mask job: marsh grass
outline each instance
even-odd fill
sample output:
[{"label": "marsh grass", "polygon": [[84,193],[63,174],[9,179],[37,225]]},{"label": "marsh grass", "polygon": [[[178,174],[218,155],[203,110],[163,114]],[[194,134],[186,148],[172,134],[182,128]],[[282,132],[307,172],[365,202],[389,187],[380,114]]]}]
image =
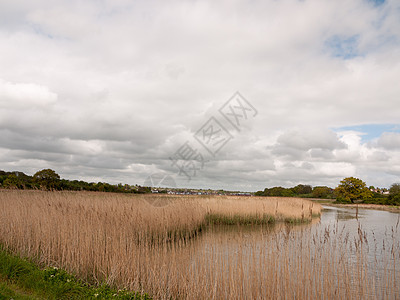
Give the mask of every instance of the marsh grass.
[{"label": "marsh grass", "polygon": [[[378,270],[378,276],[370,273],[371,267],[366,255],[373,247],[367,248],[364,235],[360,234],[354,241],[338,228],[326,228],[312,233],[309,225],[291,225],[284,222],[315,222],[312,217],[321,213],[321,206],[303,199],[243,197],[182,197],[166,195],[130,195],[102,193],[18,191],[0,191],[0,243],[9,250],[22,256],[29,257],[41,265],[61,267],[92,284],[104,284],[148,294],[157,299],[205,299],[326,298],[388,298],[399,293],[398,271],[392,269],[393,259],[399,260],[399,247],[396,233],[389,237],[385,250],[376,250],[376,264],[387,268]],[[214,224],[233,224],[228,228],[238,229],[234,235],[216,231],[223,226]],[[165,201],[169,205],[162,207],[151,206],[147,197],[160,197],[154,200],[158,203]],[[257,234],[246,232],[243,228],[254,230]]]},{"label": "marsh grass", "polygon": [[227,216],[223,214],[207,214],[205,217],[205,223],[211,225],[264,225],[271,224],[275,223],[275,217],[267,214],[259,215],[254,214],[252,215],[242,215],[236,214]]}]

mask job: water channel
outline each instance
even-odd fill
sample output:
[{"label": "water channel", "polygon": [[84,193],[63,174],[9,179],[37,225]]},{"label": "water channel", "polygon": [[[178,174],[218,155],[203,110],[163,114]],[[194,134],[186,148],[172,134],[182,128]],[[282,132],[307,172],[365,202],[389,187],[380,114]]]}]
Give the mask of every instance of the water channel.
[{"label": "water channel", "polygon": [[[215,226],[210,228],[187,246],[182,248],[178,255],[182,261],[190,262],[189,268],[185,262],[189,275],[197,274],[192,278],[201,278],[204,273],[228,289],[241,285],[244,295],[258,285],[260,295],[275,293],[287,296],[318,298],[333,297],[339,292],[339,297],[354,297],[353,291],[363,298],[383,298],[390,299],[399,297],[400,263],[400,214],[391,212],[366,209],[344,208],[325,206],[321,217],[308,224],[291,225],[280,223],[269,226]],[[277,291],[265,286],[264,282],[273,282],[272,286],[277,286]],[[333,291],[325,294],[320,290],[328,287]],[[341,290],[349,286],[349,291],[340,295]],[[308,281],[306,288],[303,280]],[[206,280],[204,286],[209,284]]]}]

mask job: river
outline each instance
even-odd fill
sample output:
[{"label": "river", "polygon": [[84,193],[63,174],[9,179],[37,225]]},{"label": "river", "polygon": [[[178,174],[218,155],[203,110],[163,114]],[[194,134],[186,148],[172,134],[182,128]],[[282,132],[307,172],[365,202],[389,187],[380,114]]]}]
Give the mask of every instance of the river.
[{"label": "river", "polygon": [[[400,285],[396,283],[400,278],[400,214],[384,211],[324,206],[322,215],[309,224],[291,225],[280,223],[268,226],[212,226],[187,246],[180,249],[178,256],[181,261],[190,261],[190,266],[185,263],[189,277],[194,275],[199,284],[215,288],[221,286],[225,289],[220,295],[225,297],[240,285],[242,294],[245,298],[256,286],[257,292],[251,297],[262,298],[267,297],[300,298],[349,298],[374,299],[378,298],[395,299],[399,297]],[[201,278],[212,278],[212,280],[204,280]]]}]

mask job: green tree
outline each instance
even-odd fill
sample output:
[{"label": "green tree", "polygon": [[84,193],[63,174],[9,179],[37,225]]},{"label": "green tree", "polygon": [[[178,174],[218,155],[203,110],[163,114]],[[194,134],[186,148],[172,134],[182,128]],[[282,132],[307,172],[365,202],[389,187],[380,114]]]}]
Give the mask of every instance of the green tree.
[{"label": "green tree", "polygon": [[310,194],[312,191],[312,187],[310,185],[306,185],[300,184],[290,189],[295,193],[293,194],[299,195]]},{"label": "green tree", "polygon": [[145,187],[139,186],[137,192],[138,193],[140,194],[151,193],[151,187]]},{"label": "green tree", "polygon": [[255,196],[264,196],[264,192],[262,191],[257,191],[256,193],[255,191]]},{"label": "green tree", "polygon": [[43,170],[36,172],[33,177],[33,181],[40,186],[40,188],[48,190],[58,189],[60,182],[60,177],[54,170],[48,169],[43,169]]},{"label": "green tree", "polygon": [[400,205],[400,185],[399,183],[395,183],[394,185],[393,183],[389,190],[388,204],[393,205]]},{"label": "green tree", "polygon": [[312,195],[313,198],[321,198],[326,199],[332,195],[332,189],[326,186],[318,186],[313,188]]},{"label": "green tree", "polygon": [[285,187],[282,191],[281,196],[286,197],[291,197],[295,196],[295,193],[289,188],[286,189]]},{"label": "green tree", "polygon": [[396,183],[392,184],[392,185],[389,190],[389,194],[392,195],[400,194],[400,183]]},{"label": "green tree", "polygon": [[15,174],[11,174],[4,180],[3,185],[3,187],[10,189],[18,189],[23,187],[20,180],[19,179]]},{"label": "green tree", "polygon": [[355,200],[360,200],[367,199],[372,197],[372,193],[367,187],[365,183],[360,179],[353,177],[349,177],[343,179],[335,190],[335,192],[338,201],[349,202],[354,203]]},{"label": "green tree", "polygon": [[264,196],[281,197],[292,197],[294,196],[294,192],[289,187],[288,189],[283,187],[282,187],[278,186],[280,187],[265,188],[264,192]]},{"label": "green tree", "polygon": [[270,188],[266,188],[264,191],[265,196],[269,196],[278,197],[284,196],[283,195],[285,188],[281,187],[274,187]]}]

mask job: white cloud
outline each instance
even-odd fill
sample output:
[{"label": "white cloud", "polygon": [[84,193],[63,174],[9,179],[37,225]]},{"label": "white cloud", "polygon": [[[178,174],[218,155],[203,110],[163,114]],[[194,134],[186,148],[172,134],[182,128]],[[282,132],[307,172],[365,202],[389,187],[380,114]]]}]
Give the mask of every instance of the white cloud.
[{"label": "white cloud", "polygon": [[[144,181],[148,170],[175,172],[167,159],[183,143],[212,115],[218,115],[218,108],[238,89],[258,110],[258,116],[238,133],[225,124],[235,137],[199,174],[189,185],[221,187],[235,189],[239,186],[254,190],[273,184],[288,185],[305,180],[310,183],[335,185],[340,177],[352,174],[374,181],[374,173],[379,174],[379,184],[389,185],[398,172],[393,165],[399,163],[397,134],[386,133],[374,144],[364,144],[359,133],[344,132],[336,134],[329,129],[360,124],[398,123],[400,87],[397,82],[400,77],[400,3],[395,0],[386,0],[383,5],[375,6],[366,0],[344,1],[315,0],[251,1],[145,1],[29,1],[19,0],[0,4],[0,130],[2,137],[0,144],[2,168],[26,171],[52,166],[65,176],[137,183]],[[352,57],[340,54],[341,42],[351,39]]]},{"label": "white cloud", "polygon": [[57,93],[51,92],[49,88],[45,86],[29,83],[13,83],[5,81],[0,79],[0,107],[2,108],[27,109],[34,107],[39,108],[45,107],[54,104],[57,100]]}]

